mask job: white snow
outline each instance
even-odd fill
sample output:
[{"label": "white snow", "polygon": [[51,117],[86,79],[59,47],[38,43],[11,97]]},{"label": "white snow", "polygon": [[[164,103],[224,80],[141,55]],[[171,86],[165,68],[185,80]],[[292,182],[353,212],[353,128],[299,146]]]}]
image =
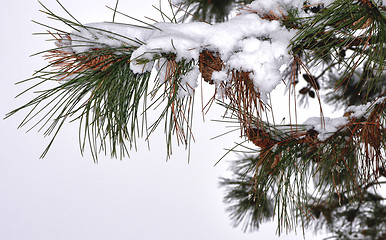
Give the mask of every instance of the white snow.
[{"label": "white snow", "polygon": [[130,46],[136,47],[140,45],[146,41],[157,29],[151,29],[124,24],[119,23],[99,22],[97,23],[93,23],[85,24],[84,27],[79,27],[77,30],[79,31],[74,31],[70,34],[72,45],[73,45],[72,50],[76,53],[84,52],[88,51],[93,48],[115,47]]},{"label": "white snow", "polygon": [[212,74],[212,79],[216,85],[219,85],[223,83],[227,82],[228,78],[228,75],[226,71],[222,70],[223,71],[214,71]]},{"label": "white snow", "polygon": [[349,113],[350,111],[350,117],[361,118],[362,116],[367,117],[368,117],[369,112],[369,108],[384,101],[386,98],[386,97],[382,97],[376,100],[377,101],[367,103],[367,104],[355,106],[349,106],[346,110],[345,112]]},{"label": "white snow", "polygon": [[227,70],[222,70],[220,71],[214,71],[212,74],[212,79],[214,83],[216,88],[217,98],[220,99],[225,99],[226,97],[226,93],[225,89],[228,85],[227,84],[229,81],[228,74]]},{"label": "white snow", "polygon": [[266,94],[270,92],[279,84],[282,79],[282,71],[279,71],[283,65],[288,65],[291,59],[287,47],[290,40],[294,36],[294,31],[278,31],[271,34],[271,41],[263,41],[252,37],[239,41],[239,45],[240,51],[232,55],[228,61],[228,68],[252,72],[251,76],[256,87],[261,94]]},{"label": "white snow", "polygon": [[332,118],[325,117],[322,119],[319,117],[312,117],[308,119],[303,123],[307,126],[307,129],[312,129],[318,132],[319,133],[318,137],[320,141],[324,141],[331,136],[338,130],[343,127],[349,122],[348,118],[344,117]]},{"label": "white snow", "polygon": [[183,76],[182,76],[179,88],[177,97],[179,98],[183,98],[186,96],[193,96],[195,89],[198,85],[198,77],[200,73],[199,69],[197,66],[193,66],[193,69]]}]

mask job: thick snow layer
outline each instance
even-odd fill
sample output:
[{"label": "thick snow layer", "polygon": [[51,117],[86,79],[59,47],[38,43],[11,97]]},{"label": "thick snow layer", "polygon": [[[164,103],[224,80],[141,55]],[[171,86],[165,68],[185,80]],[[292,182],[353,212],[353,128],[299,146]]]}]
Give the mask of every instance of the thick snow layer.
[{"label": "thick snow layer", "polygon": [[[189,23],[181,24],[159,23],[154,25],[163,31],[157,31],[147,40],[145,44],[139,47],[133,54],[133,59],[140,57],[150,59],[155,53],[175,53],[177,56],[177,61],[183,59],[191,59],[198,60],[200,50],[205,49],[214,51],[220,53],[221,59],[225,62],[239,49],[239,45],[242,40],[249,37],[262,38],[267,38],[271,34],[277,31],[284,32],[284,33],[289,31],[280,26],[278,22],[263,20],[255,14],[239,15],[228,22],[211,25],[204,23]],[[288,46],[289,40],[286,45]]]},{"label": "thick snow layer", "polygon": [[319,133],[318,137],[320,141],[324,141],[331,136],[338,130],[343,127],[349,122],[348,118],[344,117],[334,118],[329,118],[327,117],[323,118],[323,123],[321,118],[319,117],[314,117],[307,119],[304,123],[304,125],[306,125],[308,129],[312,129],[318,132]]},{"label": "thick snow layer", "polygon": [[279,69],[284,65],[288,65],[290,58],[287,47],[290,40],[294,35],[294,32],[284,31],[279,31],[271,34],[271,38],[270,41],[262,41],[253,37],[241,40],[238,44],[240,50],[232,55],[227,63],[228,64],[228,68],[252,72],[251,76],[255,85],[259,90],[263,94],[271,92],[280,82],[282,79],[282,73]]},{"label": "thick snow layer", "polygon": [[[237,70],[249,72],[256,88],[263,96],[272,91],[281,81],[284,75],[280,69],[289,63],[291,57],[288,52],[288,48],[291,38],[296,34],[294,30],[288,30],[277,21],[264,20],[254,13],[249,12],[249,14],[241,14],[224,23],[210,24],[198,22],[178,24],[166,23],[155,23],[153,28],[143,28],[130,25],[113,23],[92,23],[78,29],[71,34],[71,44],[64,42],[60,43],[66,50],[77,53],[89,51],[95,48],[122,47],[134,48],[131,58],[130,68],[135,73],[150,72],[154,65],[154,59],[158,59],[163,54],[175,53],[176,61],[184,60],[188,61],[193,60],[197,61],[202,50],[218,52],[227,70]],[[250,6],[263,6],[265,10],[276,8],[276,4],[290,4],[287,0],[279,1],[255,1]],[[196,86],[190,79],[189,82],[190,87]],[[195,70],[189,78],[197,75]]]}]

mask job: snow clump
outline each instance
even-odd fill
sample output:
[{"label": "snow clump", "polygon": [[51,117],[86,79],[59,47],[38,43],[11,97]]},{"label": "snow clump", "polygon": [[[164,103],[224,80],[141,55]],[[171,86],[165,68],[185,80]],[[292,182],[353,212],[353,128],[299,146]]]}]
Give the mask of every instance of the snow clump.
[{"label": "snow clump", "polygon": [[344,112],[349,113],[350,113],[350,117],[360,118],[363,117],[368,117],[370,113],[369,108],[370,108],[375,105],[378,104],[382,103],[386,98],[386,97],[382,97],[376,100],[377,101],[367,103],[367,104],[355,106],[355,105],[347,107],[346,111]]},{"label": "snow clump", "polygon": [[340,129],[345,127],[344,126],[349,122],[348,118],[344,117],[332,118],[325,117],[322,119],[319,117],[311,117],[304,122],[304,125],[306,125],[308,130],[312,129],[318,132],[318,138],[320,141],[324,141],[330,137]]}]

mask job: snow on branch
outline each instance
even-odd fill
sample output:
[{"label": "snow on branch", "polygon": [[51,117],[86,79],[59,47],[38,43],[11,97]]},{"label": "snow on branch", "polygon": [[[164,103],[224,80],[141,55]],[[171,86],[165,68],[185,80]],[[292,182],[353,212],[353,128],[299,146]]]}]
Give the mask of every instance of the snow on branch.
[{"label": "snow on branch", "polygon": [[[227,22],[211,25],[204,23],[186,23],[182,24],[162,23],[155,23],[153,29],[133,27],[128,25],[112,23],[98,23],[88,24],[69,35],[69,40],[61,40],[58,45],[66,47],[65,51],[71,51],[78,54],[95,49],[105,48],[126,47],[135,48],[131,56],[130,68],[135,73],[150,72],[158,55],[174,53],[177,61],[186,60],[198,61],[201,52],[205,50],[218,53],[224,65],[224,70],[236,70],[249,72],[255,86],[263,95],[271,92],[280,82],[283,77],[282,67],[288,65],[291,58],[288,48],[291,39],[297,31],[285,29],[278,21],[270,21],[262,19],[257,14],[242,14]],[[86,40],[95,43],[81,44]]]}]

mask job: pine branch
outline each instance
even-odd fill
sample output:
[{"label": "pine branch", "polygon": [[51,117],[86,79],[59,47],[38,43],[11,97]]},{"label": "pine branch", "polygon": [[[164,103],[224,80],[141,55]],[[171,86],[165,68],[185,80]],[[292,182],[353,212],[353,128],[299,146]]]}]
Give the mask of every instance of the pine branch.
[{"label": "pine branch", "polygon": [[[367,0],[358,1],[338,0],[327,6],[309,5],[281,8],[279,1],[272,4],[279,9],[267,9],[252,5],[245,7],[233,22],[218,24],[177,24],[177,10],[167,19],[174,24],[160,24],[140,26],[106,23],[82,24],[68,12],[70,19],[60,17],[43,6],[48,17],[65,24],[72,32],[66,31],[44,24],[58,47],[42,52],[50,63],[29,80],[40,80],[24,92],[37,89],[37,96],[29,102],[9,113],[7,117],[25,109],[31,110],[19,126],[31,124],[53,137],[42,157],[46,155],[56,136],[67,121],[78,121],[81,152],[89,145],[95,162],[100,151],[115,157],[124,157],[131,148],[135,148],[137,137],[149,137],[163,122],[165,132],[168,157],[172,151],[172,136],[176,136],[178,142],[188,147],[193,138],[192,130],[193,106],[197,78],[200,72],[206,83],[213,84],[224,101],[220,103],[236,121],[244,138],[256,146],[252,148],[239,144],[255,154],[235,162],[235,179],[222,179],[222,185],[229,187],[229,194],[225,197],[236,226],[246,219],[245,228],[258,228],[262,220],[278,215],[279,234],[283,228],[291,229],[304,222],[311,221],[315,214],[309,205],[310,201],[320,202],[326,196],[336,195],[339,203],[366,194],[362,187],[377,181],[385,172],[385,115],[384,66],[385,20],[384,9]],[[345,86],[350,92],[363,94],[363,105],[349,107],[344,117],[334,119],[312,118],[302,125],[275,125],[263,117],[271,108],[268,96],[275,87],[286,79],[288,90],[298,83],[300,73],[308,84],[300,92],[321,101],[322,77],[336,68],[340,69],[337,80],[331,77],[333,87],[340,90]],[[191,4],[197,3],[207,11],[214,3],[223,7],[220,13],[214,11],[208,15],[198,9],[196,13],[212,20],[224,17],[229,6],[242,1],[185,1]],[[162,106],[160,114],[149,127],[146,115],[148,111]],[[148,90],[152,68],[158,68],[154,89]],[[309,182],[316,176],[320,177],[313,194],[309,194]],[[229,25],[234,31],[225,45],[221,36],[229,36]],[[55,87],[41,90],[41,86],[53,80]],[[306,17],[299,18],[299,11],[312,12]],[[261,59],[260,52],[275,52]],[[284,47],[293,36],[297,32],[288,48]],[[332,97],[347,97],[339,92]],[[312,72],[319,66],[319,73]],[[218,33],[220,38],[211,36]]]},{"label": "pine branch", "polygon": [[[192,132],[191,128],[193,100],[192,90],[180,82],[181,78],[192,69],[192,63],[178,62],[174,61],[175,68],[170,70],[170,74],[155,86],[159,89],[165,87],[164,95],[158,100],[167,102],[165,109],[157,121],[148,129],[146,113],[149,107],[146,101],[150,76],[150,72],[134,73],[130,67],[133,60],[144,65],[149,64],[148,59],[143,59],[139,56],[133,59],[132,54],[142,43],[140,39],[133,39],[105,29],[70,21],[55,14],[47,9],[46,13],[55,20],[63,22],[76,31],[68,32],[62,30],[56,35],[49,32],[58,47],[41,52],[49,62],[47,66],[36,72],[34,77],[28,80],[42,80],[22,93],[35,89],[49,80],[60,84],[48,90],[39,90],[39,95],[29,102],[7,114],[7,118],[27,108],[32,108],[20,125],[21,128],[34,120],[36,121],[31,128],[39,127],[39,130],[45,130],[45,136],[54,135],[41,157],[45,156],[65,122],[79,121],[79,141],[81,152],[89,145],[93,157],[96,162],[101,151],[114,157],[122,158],[129,154],[129,149],[136,148],[136,139],[145,135],[146,139],[152,133],[161,121],[165,121],[166,140],[169,157],[171,153],[171,135],[176,134],[178,141],[185,145],[191,144]],[[113,41],[119,46],[110,46],[103,43],[103,38]],[[183,99],[177,95],[186,91],[188,96]],[[83,36],[82,31],[89,32],[90,38]],[[140,29],[151,30],[140,26],[127,25]],[[155,26],[152,30],[159,30]]]},{"label": "pine branch", "polygon": [[[235,195],[232,189],[226,197],[228,203],[234,203],[233,207],[229,209],[236,225],[240,224],[242,216],[247,216],[261,206],[268,197],[275,207],[274,214],[280,216],[279,227],[290,229],[296,226],[298,220],[312,222],[314,213],[308,211],[308,202],[311,198],[317,201],[327,195],[337,194],[339,201],[344,197],[340,193],[344,191],[346,199],[353,199],[364,194],[361,187],[376,181],[383,175],[386,164],[384,149],[386,144],[385,139],[385,110],[386,98],[380,98],[375,104],[352,108],[346,115],[347,121],[328,137],[322,140],[319,136],[321,132],[304,125],[286,129],[280,126],[273,126],[259,121],[257,117],[251,126],[246,132],[246,137],[252,142],[259,147],[254,157],[248,156],[233,163],[234,178],[222,180],[222,185],[245,192],[242,196]],[[315,175],[319,175],[315,195],[309,196],[307,184]],[[245,223],[256,228],[260,222],[268,217],[262,213],[258,213],[254,218],[257,223],[250,223],[251,219],[245,219]],[[243,207],[247,192],[253,198],[247,208]],[[247,189],[241,184],[247,184]]]}]

